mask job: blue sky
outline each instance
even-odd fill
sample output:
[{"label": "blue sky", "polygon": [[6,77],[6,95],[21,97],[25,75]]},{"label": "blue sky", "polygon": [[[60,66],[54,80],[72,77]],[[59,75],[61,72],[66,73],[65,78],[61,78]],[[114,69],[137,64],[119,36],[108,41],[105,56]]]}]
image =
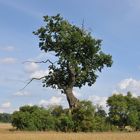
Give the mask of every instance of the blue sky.
[{"label": "blue sky", "polygon": [[139,40],[140,32],[140,0],[75,0],[68,1],[64,0],[59,1],[57,0],[41,0],[43,1],[35,0],[0,0],[0,75],[0,112],[11,112],[23,105],[28,104],[34,104],[47,106],[50,104],[62,104],[67,106],[65,96],[60,94],[59,90],[53,90],[49,88],[43,88],[41,82],[37,81],[32,82],[24,91],[19,91],[28,81],[28,80],[34,76],[38,77],[48,72],[46,65],[38,65],[33,63],[29,64],[23,64],[22,62],[29,60],[44,60],[51,56],[41,52],[38,46],[38,38],[31,33],[44,24],[42,18],[45,15],[55,15],[59,13],[66,19],[73,24],[81,26],[83,20],[86,28],[92,33],[93,37],[99,38],[103,40],[102,45],[102,50],[107,53],[112,54],[114,62],[112,68],[106,68],[100,73],[96,83],[91,87],[86,86],[80,89],[74,89],[74,92],[77,97],[81,99],[88,99],[105,107],[105,100],[114,93],[131,91],[136,96],[140,96],[140,64],[139,60],[140,54],[140,38]]}]

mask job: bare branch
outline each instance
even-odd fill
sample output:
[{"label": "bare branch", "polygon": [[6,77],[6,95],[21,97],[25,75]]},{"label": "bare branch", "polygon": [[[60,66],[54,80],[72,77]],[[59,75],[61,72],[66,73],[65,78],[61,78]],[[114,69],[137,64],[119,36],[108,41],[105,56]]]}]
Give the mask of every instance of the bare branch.
[{"label": "bare branch", "polygon": [[27,62],[32,63],[32,62],[35,63],[45,63],[49,62],[50,63],[53,65],[59,61],[52,62],[52,61],[48,59],[45,61],[24,61],[23,64],[25,63],[29,63]]},{"label": "bare branch", "polygon": [[33,80],[40,80],[46,77],[47,76],[42,76],[44,77],[36,78],[31,78],[29,82],[21,89],[20,90],[20,91],[25,89]]},{"label": "bare branch", "polygon": [[[52,61],[48,59],[45,61],[24,61],[23,64],[26,63],[47,63],[47,62],[51,63],[52,66],[59,61],[52,62]],[[42,76],[44,77],[36,78],[31,78],[27,84],[21,89],[19,90],[23,90],[34,80],[40,80],[46,77],[47,76]]]}]

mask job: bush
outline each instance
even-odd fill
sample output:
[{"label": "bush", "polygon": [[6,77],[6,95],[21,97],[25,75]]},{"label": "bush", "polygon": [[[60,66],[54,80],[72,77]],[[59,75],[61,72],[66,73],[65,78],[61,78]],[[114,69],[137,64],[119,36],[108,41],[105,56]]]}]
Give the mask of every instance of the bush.
[{"label": "bush", "polygon": [[20,108],[20,111],[17,111],[13,113],[12,118],[12,125],[18,129],[21,130],[41,130],[39,131],[52,130],[54,128],[54,124],[52,115],[50,114],[48,110],[46,110],[43,108],[42,108],[35,106],[25,106]]},{"label": "bush", "polygon": [[21,107],[19,111],[14,112],[12,115],[12,125],[18,129],[21,130],[36,130],[34,131],[40,130],[38,131],[52,130],[66,132],[80,132],[80,131],[84,132],[93,131],[94,125],[93,126],[94,120],[95,109],[90,101],[81,101],[76,108],[72,109],[73,110],[65,109],[64,109],[60,106],[53,106],[48,109],[46,109],[36,106],[25,106]]},{"label": "bush", "polygon": [[72,110],[72,117],[74,124],[74,131],[77,132],[81,132],[79,131],[86,132],[93,131],[94,126],[93,122],[94,124],[94,120],[95,108],[90,101],[81,101],[78,105],[77,107]]},{"label": "bush", "polygon": [[[19,130],[23,130],[40,131],[44,131],[49,130],[65,132],[83,132],[102,131],[116,131],[117,129],[114,125],[110,123],[110,119],[107,115],[106,113],[101,107],[95,108],[90,101],[82,101],[78,103],[78,106],[72,109],[63,109],[62,106],[52,106],[47,109],[41,107],[35,106],[24,106],[19,109],[19,111],[14,112],[12,115],[12,125],[18,129]],[[130,118],[131,122],[135,116],[134,112]],[[137,130],[139,130],[140,129],[138,123],[137,124]],[[136,125],[136,123],[133,124]]]},{"label": "bush", "polygon": [[58,119],[57,117],[56,122],[55,124],[56,128],[57,131],[68,132],[72,132],[73,131],[74,123],[71,116],[65,114],[61,115]]}]

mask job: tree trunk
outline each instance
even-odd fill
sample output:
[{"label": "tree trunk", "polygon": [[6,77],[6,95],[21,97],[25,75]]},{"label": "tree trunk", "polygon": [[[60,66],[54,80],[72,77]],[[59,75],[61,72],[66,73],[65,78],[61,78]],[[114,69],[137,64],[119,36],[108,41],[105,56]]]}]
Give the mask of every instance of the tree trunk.
[{"label": "tree trunk", "polygon": [[72,91],[72,88],[68,88],[64,91],[65,93],[67,98],[68,104],[69,102],[69,107],[72,108],[76,107],[78,103],[78,100],[74,95]]}]

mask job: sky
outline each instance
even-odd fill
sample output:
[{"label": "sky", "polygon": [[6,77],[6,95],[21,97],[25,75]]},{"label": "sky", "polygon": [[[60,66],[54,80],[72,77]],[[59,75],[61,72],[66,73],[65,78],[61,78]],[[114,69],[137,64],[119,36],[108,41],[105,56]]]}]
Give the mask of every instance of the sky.
[{"label": "sky", "polygon": [[48,15],[52,16],[59,13],[67,20],[71,23],[77,26],[81,26],[84,20],[84,25],[87,30],[90,31],[93,37],[103,40],[102,45],[102,50],[106,53],[112,55],[113,60],[113,64],[111,68],[105,68],[99,75],[99,77],[96,82],[92,87],[85,86],[80,89],[76,88],[73,90],[76,97],[82,100],[91,100],[95,104],[99,104],[106,108],[106,99],[114,93],[121,93],[125,94],[130,90],[134,96],[140,96],[140,30],[140,0],[73,0],[69,1],[63,0],[12,0],[0,0],[0,112],[6,112],[11,113],[16,110],[21,106],[26,105],[38,105],[46,107],[52,104],[59,104],[65,107],[68,106],[65,95],[62,95],[59,90],[55,90],[50,88],[43,88],[41,81],[34,81],[27,86],[24,90],[21,90],[31,78],[43,76],[48,73],[47,65],[43,64],[27,63],[22,63],[28,60],[37,61],[44,60],[51,58],[51,54],[46,54],[39,49],[38,44],[38,38],[32,32],[37,30],[40,27],[44,25],[43,20],[43,16]]}]

